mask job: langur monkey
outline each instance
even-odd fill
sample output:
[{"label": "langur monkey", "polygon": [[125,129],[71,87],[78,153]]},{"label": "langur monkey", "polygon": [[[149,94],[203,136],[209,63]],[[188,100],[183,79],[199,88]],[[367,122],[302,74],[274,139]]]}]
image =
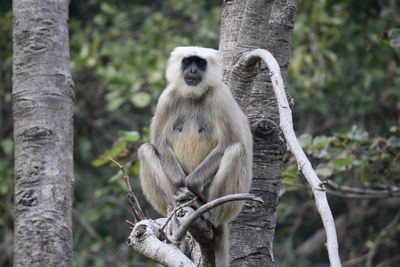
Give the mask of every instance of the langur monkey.
[{"label": "langur monkey", "polygon": [[[251,184],[252,174],[252,137],[247,119],[234,99],[229,89],[222,81],[222,61],[217,50],[198,47],[177,47],[172,52],[167,66],[166,75],[168,85],[159,98],[156,110],[150,126],[151,144],[144,144],[140,147],[138,152],[141,165],[140,176],[141,186],[146,197],[156,210],[166,216],[168,207],[175,207],[174,196],[180,188],[185,187],[206,202],[228,194],[247,193]],[[220,206],[212,210],[206,215],[208,220],[218,229],[220,233],[215,242],[215,262],[217,267],[223,267],[228,266],[228,231],[227,222],[234,218],[241,210],[243,202],[234,201]]]}]

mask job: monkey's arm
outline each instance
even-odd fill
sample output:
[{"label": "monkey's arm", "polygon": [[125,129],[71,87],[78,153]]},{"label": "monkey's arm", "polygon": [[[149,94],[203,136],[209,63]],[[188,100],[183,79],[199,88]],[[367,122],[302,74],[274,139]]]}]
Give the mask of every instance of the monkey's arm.
[{"label": "monkey's arm", "polygon": [[171,103],[171,98],[167,92],[169,91],[166,89],[159,99],[159,102],[157,106],[156,111],[151,124],[151,132],[152,142],[159,150],[160,155],[161,159],[161,164],[164,172],[171,182],[177,187],[183,186],[185,181],[186,175],[183,170],[174,153],[168,144],[167,139],[166,128],[168,124],[168,116],[171,112]]},{"label": "monkey's arm", "polygon": [[222,158],[224,153],[220,147],[216,147],[211,152],[194,171],[187,176],[185,180],[185,186],[198,195],[204,199],[203,193],[204,189],[210,184],[219,167]]},{"label": "monkey's arm", "polygon": [[165,173],[171,181],[176,187],[179,187],[184,186],[185,182],[186,176],[184,172],[173,151],[167,146],[161,153],[161,157],[162,167]]}]

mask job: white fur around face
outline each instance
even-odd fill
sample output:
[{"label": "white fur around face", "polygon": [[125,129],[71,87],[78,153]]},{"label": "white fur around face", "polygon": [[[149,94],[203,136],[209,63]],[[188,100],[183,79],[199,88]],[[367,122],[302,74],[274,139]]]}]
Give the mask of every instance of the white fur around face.
[{"label": "white fur around face", "polygon": [[[185,47],[176,47],[171,53],[166,72],[166,78],[169,84],[168,88],[174,89],[184,97],[187,98],[197,98],[202,96],[206,91],[217,87],[222,80],[222,60],[218,51],[214,49],[191,46]],[[186,84],[183,78],[181,68],[181,63],[183,59],[192,56],[197,56],[207,60],[207,68],[202,82],[195,86],[190,86]]]}]

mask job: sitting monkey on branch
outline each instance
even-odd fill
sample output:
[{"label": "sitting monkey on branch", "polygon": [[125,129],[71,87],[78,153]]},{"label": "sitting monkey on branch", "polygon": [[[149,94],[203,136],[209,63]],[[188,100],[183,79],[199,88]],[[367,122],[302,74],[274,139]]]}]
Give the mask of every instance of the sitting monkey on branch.
[{"label": "sitting monkey on branch", "polygon": [[[179,188],[187,188],[192,192],[204,203],[229,194],[248,193],[252,177],[252,137],[247,119],[234,99],[229,89],[222,81],[222,68],[220,56],[216,50],[207,48],[195,47],[177,47],[171,54],[166,72],[168,85],[159,98],[155,114],[150,127],[151,143],[142,145],[139,150],[139,159],[141,164],[140,177],[141,184],[144,194],[156,210],[166,216],[168,207],[176,207],[175,198],[179,200],[186,198],[185,191]],[[215,264],[219,267],[228,266],[228,233],[227,222],[236,216],[241,210],[242,202],[235,201],[216,207],[206,214],[206,219],[212,223],[218,234],[215,238]]]},{"label": "sitting monkey on branch", "polygon": [[[136,217],[137,221],[127,243],[138,252],[166,266],[212,266],[223,267],[228,266],[228,232],[227,223],[239,213],[243,203],[236,201],[246,199],[263,202],[252,194],[243,194],[249,192],[252,176],[252,138],[247,119],[235,101],[229,89],[222,81],[222,62],[217,51],[212,49],[196,47],[178,47],[171,53],[166,74],[168,85],[160,97],[151,125],[151,144],[143,144],[139,150],[139,159],[141,163],[140,178],[142,188],[147,198],[156,210],[165,215],[174,208],[167,219],[147,220],[141,215]],[[341,266],[340,262],[335,225],[323,184],[316,174],[298,142],[293,129],[292,114],[286,96],[279,66],[274,57],[267,50],[257,49],[243,54],[232,68],[250,67],[262,60],[267,64],[278,106],[281,130],[291,151],[294,155],[302,172],[312,188],[318,210],[321,216],[327,236],[327,247],[331,266]],[[195,220],[202,215],[204,221],[212,225],[210,238],[214,254],[211,261],[194,261],[193,257],[182,252],[178,247],[188,228],[203,227],[205,233],[211,229],[197,224]],[[177,210],[183,210],[186,202],[191,204],[198,199],[198,203],[193,206],[196,210],[184,218],[183,222],[167,236],[163,230],[173,216],[178,221]],[[139,205],[130,190],[131,205]],[[193,235],[197,242],[198,236]]]}]

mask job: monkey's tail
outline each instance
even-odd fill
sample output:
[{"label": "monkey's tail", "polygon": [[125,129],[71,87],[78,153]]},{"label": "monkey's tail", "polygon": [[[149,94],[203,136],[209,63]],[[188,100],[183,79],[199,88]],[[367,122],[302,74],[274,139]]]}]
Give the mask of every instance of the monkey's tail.
[{"label": "monkey's tail", "polygon": [[217,234],[215,238],[215,266],[218,267],[228,267],[229,265],[229,234],[228,225],[226,224],[222,224],[217,230]]}]

